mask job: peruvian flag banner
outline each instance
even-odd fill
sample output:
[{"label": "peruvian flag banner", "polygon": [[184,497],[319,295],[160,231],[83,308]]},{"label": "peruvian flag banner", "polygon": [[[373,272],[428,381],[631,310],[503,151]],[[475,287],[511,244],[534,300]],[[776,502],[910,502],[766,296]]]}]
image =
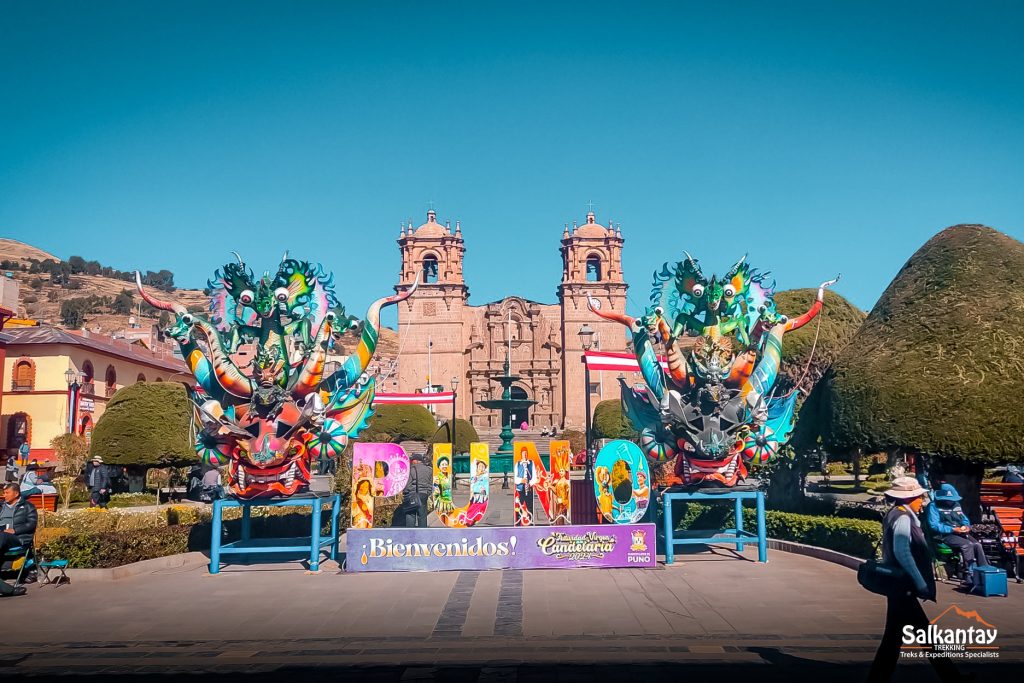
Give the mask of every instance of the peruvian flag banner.
[{"label": "peruvian flag banner", "polygon": [[428,405],[447,404],[451,403],[453,396],[453,392],[439,392],[435,393],[375,393],[373,404],[411,404]]},{"label": "peruvian flag banner", "polygon": [[[636,372],[640,370],[639,364],[632,354],[597,351],[584,351],[584,361],[590,370],[603,370],[607,371]],[[663,356],[659,356],[659,361],[663,368],[667,369],[667,361]]]}]

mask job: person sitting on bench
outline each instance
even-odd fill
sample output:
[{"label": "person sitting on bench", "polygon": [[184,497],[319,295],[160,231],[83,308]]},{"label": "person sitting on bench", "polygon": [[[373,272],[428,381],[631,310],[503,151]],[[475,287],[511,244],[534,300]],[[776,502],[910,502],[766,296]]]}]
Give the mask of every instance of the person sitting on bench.
[{"label": "person sitting on bench", "polygon": [[14,483],[6,483],[3,489],[3,501],[0,505],[0,552],[4,552],[10,548],[27,546],[32,544],[38,518],[38,514],[34,505],[21,495],[20,487]]},{"label": "person sitting on bench", "polygon": [[963,513],[960,503],[962,499],[955,487],[945,482],[933,494],[933,502],[928,508],[928,522],[932,530],[943,543],[960,552],[968,573],[965,584],[974,585],[974,567],[989,565],[982,544],[970,534],[971,524],[967,516]]}]

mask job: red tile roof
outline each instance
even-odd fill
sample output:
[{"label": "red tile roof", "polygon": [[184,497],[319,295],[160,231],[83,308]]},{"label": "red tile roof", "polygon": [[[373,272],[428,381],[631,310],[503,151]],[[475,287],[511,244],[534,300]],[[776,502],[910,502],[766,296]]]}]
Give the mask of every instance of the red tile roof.
[{"label": "red tile roof", "polygon": [[164,352],[153,352],[137,345],[103,336],[90,334],[77,333],[46,326],[26,328],[9,328],[4,330],[5,340],[9,346],[24,344],[62,344],[80,346],[108,355],[174,372],[189,373],[187,366],[182,360]]}]

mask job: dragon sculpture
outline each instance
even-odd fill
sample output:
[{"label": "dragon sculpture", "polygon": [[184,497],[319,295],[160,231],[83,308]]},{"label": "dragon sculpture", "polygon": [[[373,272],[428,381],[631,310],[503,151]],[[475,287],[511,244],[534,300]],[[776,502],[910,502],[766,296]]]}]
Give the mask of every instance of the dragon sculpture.
[{"label": "dragon sculpture", "polygon": [[704,275],[697,260],[687,253],[684,260],[655,272],[649,306],[641,318],[600,310],[599,301],[589,300],[589,309],[602,318],[621,323],[630,329],[633,349],[645,387],[631,387],[619,379],[624,412],[640,434],[640,446],[650,460],[661,463],[676,460],[676,473],[686,485],[733,487],[747,476],[747,465],[771,460],[792,432],[796,393],[777,396],[773,394],[780,367],[784,333],[803,327],[822,310],[825,289],[839,279],[821,283],[815,303],[806,313],[792,320],[777,312],[774,300],[774,280],[750,267],[742,257],[722,278]]},{"label": "dragon sculpture", "polygon": [[[417,288],[416,283],[403,293],[373,301],[362,323],[345,314],[333,291],[333,277],[320,266],[283,256],[274,276],[266,271],[258,280],[236,252],[237,263],[229,263],[217,271],[208,285],[212,294],[208,317],[189,312],[183,305],[158,299],[145,289],[137,272],[136,283],[143,300],[155,308],[175,315],[164,333],[176,341],[196,383],[192,394],[200,427],[194,449],[207,466],[229,465],[230,493],[242,499],[292,495],[308,488],[312,460],[321,456],[336,457],[365,426],[373,412],[374,380],[365,374],[378,342],[381,309],[410,297]],[[342,332],[361,327],[358,346],[330,375],[325,375],[327,355]],[[255,347],[250,360],[242,366],[237,359],[243,346]]]}]

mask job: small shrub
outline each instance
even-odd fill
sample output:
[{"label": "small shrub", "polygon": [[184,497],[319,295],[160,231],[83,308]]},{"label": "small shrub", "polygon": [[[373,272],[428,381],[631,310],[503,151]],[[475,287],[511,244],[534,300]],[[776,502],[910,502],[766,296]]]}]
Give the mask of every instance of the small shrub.
[{"label": "small shrub", "polygon": [[[765,516],[767,537],[831,549],[857,557],[871,557],[881,536],[881,521],[837,516],[818,516],[768,510]],[[732,505],[707,505],[690,503],[686,505],[676,525],[676,529],[699,530],[711,530],[731,527],[733,523]],[[756,531],[756,511],[752,508],[743,508],[744,529]],[[672,516],[676,517],[675,505]]]},{"label": "small shrub", "polygon": [[44,557],[67,559],[71,568],[110,568],[145,560],[188,552],[191,528],[187,527],[165,527],[153,529],[94,534],[84,533],[69,533],[50,540],[39,548]]},{"label": "small shrub", "polygon": [[156,505],[158,502],[156,495],[145,493],[120,493],[111,495],[108,505],[112,508],[120,508],[141,506]]},{"label": "small shrub", "polygon": [[566,440],[570,442],[571,453],[576,454],[584,451],[586,447],[586,439],[585,435],[582,431],[571,429],[566,429],[556,437],[559,440]]},{"label": "small shrub", "polygon": [[[166,523],[170,526],[190,526],[198,524],[211,522],[212,518],[212,509],[210,508],[191,505],[175,505],[168,508],[166,512]],[[228,518],[225,513],[224,518]],[[262,508],[256,508],[254,511]]]},{"label": "small shrub", "polygon": [[39,527],[35,534],[35,543],[36,547],[41,547],[53,540],[60,538],[69,534],[70,530],[63,527]]},{"label": "small shrub", "polygon": [[826,470],[829,475],[847,475],[852,473],[852,467],[849,463],[835,462],[830,462],[826,464]]}]

